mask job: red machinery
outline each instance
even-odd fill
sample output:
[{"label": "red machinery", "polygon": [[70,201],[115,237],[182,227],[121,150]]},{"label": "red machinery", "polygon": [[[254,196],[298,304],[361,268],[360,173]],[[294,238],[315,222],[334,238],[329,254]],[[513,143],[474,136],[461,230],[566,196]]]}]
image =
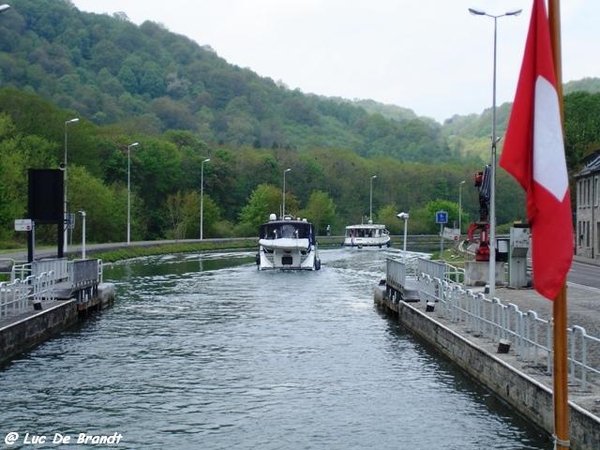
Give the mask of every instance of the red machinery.
[{"label": "red machinery", "polygon": [[490,190],[490,167],[488,164],[482,172],[478,172],[475,176],[474,181],[474,185],[479,191],[480,215],[479,220],[470,224],[467,233],[467,238],[469,242],[478,242],[478,247],[475,256],[475,261],[489,261],[489,212]]}]

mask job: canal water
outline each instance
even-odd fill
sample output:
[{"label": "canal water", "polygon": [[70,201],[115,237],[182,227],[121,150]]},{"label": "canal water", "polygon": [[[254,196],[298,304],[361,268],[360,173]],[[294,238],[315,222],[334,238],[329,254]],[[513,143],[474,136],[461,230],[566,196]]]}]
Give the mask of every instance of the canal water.
[{"label": "canal water", "polygon": [[[385,274],[385,259],[390,252],[338,248],[321,252],[323,266],[319,272],[258,272],[251,253],[211,254],[157,257],[124,262],[105,268],[105,280],[116,283],[118,298],[113,307],[27,353],[0,370],[0,448],[58,448],[51,440],[72,437],[67,448],[88,448],[74,443],[78,437],[121,436],[116,449],[222,449],[349,450],[424,449],[429,450],[548,449],[552,446],[549,436],[514,414],[505,404],[373,307],[373,285]],[[30,446],[23,443],[24,436],[45,438],[45,442]],[[7,446],[4,438],[11,433],[19,433],[15,445]]]}]

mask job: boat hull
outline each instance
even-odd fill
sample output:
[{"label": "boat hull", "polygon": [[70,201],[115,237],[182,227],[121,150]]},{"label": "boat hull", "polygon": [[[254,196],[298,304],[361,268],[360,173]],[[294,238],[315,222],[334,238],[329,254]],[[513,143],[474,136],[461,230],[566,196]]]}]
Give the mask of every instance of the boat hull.
[{"label": "boat hull", "polygon": [[256,256],[256,263],[259,270],[320,270],[320,260],[317,253],[317,245],[313,225],[305,221],[286,219],[284,220],[271,220],[260,227],[259,231],[258,252]]},{"label": "boat hull", "polygon": [[381,248],[386,247],[390,247],[391,243],[391,239],[388,237],[385,239],[363,238],[345,238],[343,244],[344,246],[349,247],[377,247]]},{"label": "boat hull", "polygon": [[296,249],[259,246],[259,252],[257,256],[257,261],[259,270],[318,270],[320,266],[314,249],[307,250],[306,248],[303,250]]}]

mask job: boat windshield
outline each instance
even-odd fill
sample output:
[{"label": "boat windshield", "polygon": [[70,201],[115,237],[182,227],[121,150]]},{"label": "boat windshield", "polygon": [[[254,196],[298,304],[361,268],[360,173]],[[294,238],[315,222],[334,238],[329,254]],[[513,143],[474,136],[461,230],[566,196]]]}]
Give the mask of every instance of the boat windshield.
[{"label": "boat windshield", "polygon": [[386,229],[378,228],[370,227],[372,228],[366,227],[354,228],[346,227],[346,237],[355,238],[370,238],[383,236],[387,236],[389,233]]},{"label": "boat windshield", "polygon": [[267,239],[292,238],[301,239],[309,239],[312,243],[314,240],[314,235],[311,223],[297,222],[285,223],[278,222],[274,223],[267,223],[260,226],[260,239]]}]

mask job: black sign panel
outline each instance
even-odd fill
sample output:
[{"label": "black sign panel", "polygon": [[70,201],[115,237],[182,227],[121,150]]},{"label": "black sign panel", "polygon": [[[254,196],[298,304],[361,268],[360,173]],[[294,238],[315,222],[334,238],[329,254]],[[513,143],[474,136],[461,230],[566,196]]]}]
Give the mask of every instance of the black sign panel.
[{"label": "black sign panel", "polygon": [[29,189],[28,206],[29,218],[34,220],[36,224],[51,223],[63,223],[64,219],[64,172],[58,169],[29,169]]}]

